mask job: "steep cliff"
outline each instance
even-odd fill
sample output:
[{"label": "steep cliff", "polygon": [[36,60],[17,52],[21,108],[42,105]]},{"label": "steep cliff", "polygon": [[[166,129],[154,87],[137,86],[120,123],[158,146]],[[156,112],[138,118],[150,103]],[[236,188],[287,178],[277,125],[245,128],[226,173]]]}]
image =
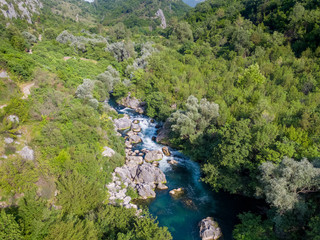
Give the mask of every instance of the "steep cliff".
[{"label": "steep cliff", "polygon": [[0,14],[1,14],[6,18],[10,19],[14,18],[16,19],[18,18],[25,19],[30,23],[32,23],[32,16],[35,14],[39,14],[40,10],[43,6],[43,4],[39,1],[41,0],[16,0],[12,1],[6,0],[0,0]]}]

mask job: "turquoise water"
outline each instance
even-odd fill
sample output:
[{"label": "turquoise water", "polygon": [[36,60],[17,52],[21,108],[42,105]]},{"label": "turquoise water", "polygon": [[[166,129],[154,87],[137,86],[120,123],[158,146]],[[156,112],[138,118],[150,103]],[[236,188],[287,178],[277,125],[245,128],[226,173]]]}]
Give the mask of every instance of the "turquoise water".
[{"label": "turquoise water", "polygon": [[[198,223],[204,218],[209,216],[214,218],[219,224],[222,230],[224,240],[232,240],[232,230],[237,222],[238,223],[237,215],[244,211],[253,210],[256,205],[256,201],[238,196],[224,193],[216,193],[211,190],[209,186],[200,181],[201,173],[199,164],[193,161],[175,149],[171,149],[172,156],[166,157],[160,161],[159,167],[166,175],[168,190],[163,190],[157,191],[157,195],[155,199],[140,203],[138,204],[148,207],[151,214],[159,220],[159,226],[167,226],[172,235],[174,240],[200,240]],[[145,148],[149,150],[161,149],[164,146],[153,141],[151,137],[156,136],[156,123],[151,123],[150,118],[135,113],[131,110],[127,108],[122,109],[118,108],[119,113],[127,113],[132,119],[139,119],[142,130],[139,134],[143,142],[135,147],[135,149],[141,149]],[[169,191],[182,186],[185,190],[185,194],[180,198],[176,199],[170,196]],[[178,165],[174,166],[167,163],[170,158],[178,161]]]}]

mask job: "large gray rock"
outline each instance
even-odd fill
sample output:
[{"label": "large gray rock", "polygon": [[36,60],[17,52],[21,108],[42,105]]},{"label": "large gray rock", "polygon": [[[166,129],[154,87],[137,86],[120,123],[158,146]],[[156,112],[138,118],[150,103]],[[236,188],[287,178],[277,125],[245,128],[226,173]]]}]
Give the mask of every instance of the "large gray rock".
[{"label": "large gray rock", "polygon": [[138,184],[136,185],[136,189],[139,195],[142,199],[153,198],[157,195],[156,194],[154,190],[155,186],[154,184],[150,183],[148,184]]},{"label": "large gray rock", "polygon": [[127,159],[128,163],[137,164],[138,164],[138,165],[143,163],[143,157],[141,156],[127,156]]},{"label": "large gray rock", "polygon": [[137,168],[136,175],[134,179],[135,182],[138,183],[166,183],[166,178],[163,172],[158,168],[149,163],[144,163]]},{"label": "large gray rock", "polygon": [[162,160],[163,156],[162,151],[158,150],[152,150],[154,151],[150,151],[146,153],[145,157],[145,161],[150,162]]},{"label": "large gray rock", "polygon": [[212,217],[208,217],[204,219],[199,223],[200,229],[200,236],[202,239],[203,240],[215,240],[219,239],[222,235],[222,233],[220,227],[219,228],[217,221],[216,223]]},{"label": "large gray rock", "polygon": [[141,128],[139,124],[133,123],[132,122],[131,129],[133,132],[140,132],[141,130]]},{"label": "large gray rock", "polygon": [[142,142],[141,136],[140,138],[138,135],[131,135],[133,136],[129,136],[131,137],[129,138],[131,142],[131,143],[136,144]]},{"label": "large gray rock", "polygon": [[112,149],[106,146],[105,145],[104,150],[102,153],[103,156],[108,157],[112,157],[115,153],[116,152]]},{"label": "large gray rock", "polygon": [[30,147],[26,146],[22,149],[23,150],[17,152],[23,159],[28,160],[34,160],[34,152]]},{"label": "large gray rock", "polygon": [[118,130],[125,130],[130,128],[131,126],[131,120],[126,117],[122,117],[124,118],[116,119],[115,118],[114,122]]}]

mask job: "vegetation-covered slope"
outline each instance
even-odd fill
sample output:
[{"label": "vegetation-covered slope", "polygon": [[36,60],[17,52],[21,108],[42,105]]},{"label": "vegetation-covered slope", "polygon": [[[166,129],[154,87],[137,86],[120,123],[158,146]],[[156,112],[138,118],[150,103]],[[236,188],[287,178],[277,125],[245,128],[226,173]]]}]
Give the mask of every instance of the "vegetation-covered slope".
[{"label": "vegetation-covered slope", "polygon": [[[12,153],[24,146],[2,144],[0,149],[10,160],[2,159],[0,181],[2,201],[18,203],[18,208],[8,208],[0,217],[10,223],[10,228],[0,225],[0,231],[12,229],[12,233],[29,237],[50,238],[61,228],[67,232],[79,232],[84,238],[116,236],[111,239],[128,239],[170,238],[166,230],[158,228],[149,218],[138,219],[129,211],[103,205],[104,187],[113,169],[124,162],[123,143],[115,134],[108,118],[114,114],[104,108],[102,102],[110,89],[118,100],[128,93],[146,102],[146,112],[149,116],[166,121],[168,143],[180,148],[202,164],[203,179],[215,189],[265,199],[270,207],[261,211],[261,216],[246,212],[239,217],[242,222],[234,231],[234,239],[317,239],[319,235],[320,144],[319,41],[319,1],[307,0],[303,1],[289,0],[283,1],[209,0],[198,5],[182,19],[172,18],[166,30],[157,28],[158,24],[149,23],[158,7],[170,12],[170,2],[143,3],[128,1],[112,2],[98,1],[93,5],[82,3],[78,7],[86,10],[89,21],[75,21],[74,14],[56,17],[45,10],[33,26],[17,19],[10,25],[1,24],[0,66],[8,71],[12,82],[6,78],[1,80],[0,104],[9,104],[1,112],[1,137],[10,137],[33,148],[36,157],[34,162],[23,161]],[[77,87],[87,78],[103,82],[104,73],[109,65],[118,71],[120,80],[108,82],[107,87],[100,83],[89,98],[76,95]],[[21,100],[18,85],[32,80],[36,85],[28,100]],[[111,159],[100,156],[100,149],[106,145],[116,149],[119,154]],[[13,114],[18,115],[21,121],[19,126],[9,123],[6,119]],[[185,8],[171,3],[172,15],[179,15]],[[20,195],[32,190],[37,191],[43,182],[45,194]],[[120,214],[119,223],[112,225],[112,216]],[[88,192],[82,193],[75,182],[80,182]],[[27,217],[40,211],[33,222]],[[145,233],[143,225],[155,230]],[[24,49],[32,49],[34,54],[27,54]],[[60,193],[54,197],[56,188]],[[74,192],[76,197],[71,197],[70,192]],[[179,13],[173,12],[175,5]],[[80,204],[71,205],[72,200]],[[116,20],[121,22],[112,27]],[[9,95],[12,88],[16,93]],[[57,209],[49,208],[59,204]]]}]

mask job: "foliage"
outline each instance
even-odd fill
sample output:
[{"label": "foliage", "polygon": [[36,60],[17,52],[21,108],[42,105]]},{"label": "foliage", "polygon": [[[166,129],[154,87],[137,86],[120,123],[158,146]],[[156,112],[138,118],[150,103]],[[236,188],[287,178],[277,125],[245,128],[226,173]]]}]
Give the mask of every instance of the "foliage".
[{"label": "foliage", "polygon": [[58,203],[64,206],[64,211],[70,213],[76,214],[81,216],[90,210],[96,208],[103,201],[105,196],[100,188],[94,183],[90,182],[82,176],[76,172],[73,172],[61,177],[58,183],[58,188],[60,192],[58,196]]},{"label": "foliage", "polygon": [[19,226],[15,219],[13,215],[9,214],[6,214],[5,210],[1,209],[0,212],[0,238],[4,240],[22,240],[23,238],[23,236],[20,229],[19,230]]},{"label": "foliage", "polygon": [[272,230],[272,226],[271,222],[267,220],[263,221],[260,216],[257,216],[249,212],[248,213],[240,214],[239,217],[240,221],[241,219],[241,224],[236,225],[235,229],[233,231],[233,237],[237,240],[269,240],[276,239],[274,235]]},{"label": "foliage", "polygon": [[271,205],[276,207],[280,212],[289,210],[294,208],[295,206],[301,198],[303,194],[310,192],[318,191],[320,187],[320,169],[315,167],[306,159],[304,159],[299,162],[289,158],[285,157],[279,165],[275,165],[269,162],[264,163],[260,166],[261,176],[261,180],[264,194],[266,195],[266,199]]},{"label": "foliage", "polygon": [[211,121],[219,116],[219,105],[215,103],[211,103],[204,99],[199,102],[197,98],[192,95],[188,97],[186,105],[186,111],[184,112],[176,111],[178,112],[173,113],[169,120],[172,124],[171,127],[173,132],[178,133],[180,137],[184,139],[188,139],[192,142],[200,135],[202,134],[205,129],[209,126]]}]

